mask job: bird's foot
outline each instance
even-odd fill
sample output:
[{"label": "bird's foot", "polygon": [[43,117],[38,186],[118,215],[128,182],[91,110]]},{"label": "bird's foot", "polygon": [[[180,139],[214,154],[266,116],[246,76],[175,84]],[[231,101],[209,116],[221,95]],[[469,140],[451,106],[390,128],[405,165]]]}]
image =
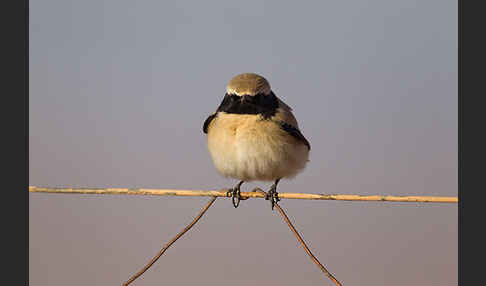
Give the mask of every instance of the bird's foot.
[{"label": "bird's foot", "polygon": [[241,196],[240,187],[243,182],[244,181],[240,181],[234,188],[230,188],[226,193],[227,197],[232,197],[232,202],[234,207],[237,208],[239,205],[240,200],[244,200],[243,199]]},{"label": "bird's foot", "polygon": [[273,184],[270,189],[267,193],[265,197],[265,200],[270,200],[272,211],[274,208],[274,204],[281,200],[280,199],[278,196],[278,192],[276,190],[276,184]]}]

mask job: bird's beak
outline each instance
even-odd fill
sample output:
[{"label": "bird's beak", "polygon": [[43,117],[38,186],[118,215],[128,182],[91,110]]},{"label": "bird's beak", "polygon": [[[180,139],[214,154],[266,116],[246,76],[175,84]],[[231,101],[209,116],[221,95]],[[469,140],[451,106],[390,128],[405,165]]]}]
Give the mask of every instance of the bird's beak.
[{"label": "bird's beak", "polygon": [[250,96],[248,95],[242,95],[240,100],[241,102],[246,101],[246,102],[250,100]]}]

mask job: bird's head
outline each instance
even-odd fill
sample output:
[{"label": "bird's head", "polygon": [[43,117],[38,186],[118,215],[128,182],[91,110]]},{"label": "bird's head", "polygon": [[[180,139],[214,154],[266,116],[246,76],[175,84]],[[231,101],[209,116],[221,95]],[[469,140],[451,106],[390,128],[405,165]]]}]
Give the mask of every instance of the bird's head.
[{"label": "bird's head", "polygon": [[226,93],[222,102],[217,111],[236,114],[260,114],[265,118],[267,118],[274,115],[279,105],[278,99],[272,91],[269,82],[263,77],[253,73],[243,73],[232,78],[229,82],[226,88]]},{"label": "bird's head", "polygon": [[229,82],[226,88],[226,93],[229,95],[235,95],[241,97],[242,99],[246,97],[253,97],[257,95],[263,96],[267,96],[271,94],[271,88],[269,82],[263,77],[257,74],[251,73],[244,73],[234,76]]}]

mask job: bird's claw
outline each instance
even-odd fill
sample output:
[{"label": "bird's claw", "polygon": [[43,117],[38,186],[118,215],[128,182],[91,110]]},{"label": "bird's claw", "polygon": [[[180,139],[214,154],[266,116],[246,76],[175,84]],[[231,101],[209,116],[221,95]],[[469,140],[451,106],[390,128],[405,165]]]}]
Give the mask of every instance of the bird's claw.
[{"label": "bird's claw", "polygon": [[239,206],[240,200],[242,200],[241,194],[239,186],[237,186],[237,187],[229,189],[226,194],[228,198],[229,197],[232,197],[232,202],[234,207],[236,208]]},{"label": "bird's claw", "polygon": [[265,197],[265,200],[270,200],[272,210],[274,209],[274,205],[279,201],[280,201],[280,199],[276,190],[276,186],[275,185],[271,187],[271,188],[268,192]]}]

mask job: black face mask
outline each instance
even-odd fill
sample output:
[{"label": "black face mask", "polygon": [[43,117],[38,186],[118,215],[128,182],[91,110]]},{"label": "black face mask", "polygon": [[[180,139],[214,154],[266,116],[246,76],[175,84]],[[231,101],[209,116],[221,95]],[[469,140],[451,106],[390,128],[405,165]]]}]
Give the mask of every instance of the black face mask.
[{"label": "black face mask", "polygon": [[273,92],[269,95],[257,94],[253,96],[246,95],[240,96],[233,94],[226,94],[222,102],[216,111],[223,112],[237,114],[261,114],[265,119],[275,115],[276,111],[278,107],[278,101],[276,97]]}]

